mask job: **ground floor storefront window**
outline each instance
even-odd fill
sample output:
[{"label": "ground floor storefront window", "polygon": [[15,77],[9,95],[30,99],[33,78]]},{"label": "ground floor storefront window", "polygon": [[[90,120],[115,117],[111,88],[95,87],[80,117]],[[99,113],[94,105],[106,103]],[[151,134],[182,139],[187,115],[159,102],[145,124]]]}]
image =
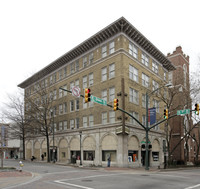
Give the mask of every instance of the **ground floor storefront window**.
[{"label": "ground floor storefront window", "polygon": [[111,151],[107,150],[103,150],[102,153],[102,161],[107,161],[110,156],[110,160],[115,162],[116,160],[116,150],[109,150]]},{"label": "ground floor storefront window", "polygon": [[71,151],[71,163],[76,163],[76,160],[80,160],[80,151]]},{"label": "ground floor storefront window", "polygon": [[128,150],[128,162],[137,162],[138,160],[138,151],[130,150]]},{"label": "ground floor storefront window", "polygon": [[159,161],[159,152],[152,152],[152,155],[153,161]]},{"label": "ground floor storefront window", "polygon": [[94,160],[95,156],[95,151],[84,151],[83,154],[83,160],[92,161]]}]

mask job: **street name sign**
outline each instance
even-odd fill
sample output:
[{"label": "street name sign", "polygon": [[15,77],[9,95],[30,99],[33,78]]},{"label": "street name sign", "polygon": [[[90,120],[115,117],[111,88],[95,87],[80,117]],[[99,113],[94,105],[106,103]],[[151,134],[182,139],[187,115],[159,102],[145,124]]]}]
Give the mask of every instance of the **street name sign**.
[{"label": "street name sign", "polygon": [[183,110],[179,110],[177,111],[177,115],[181,115],[190,114],[190,109],[185,109]]},{"label": "street name sign", "polygon": [[107,105],[107,101],[104,100],[99,98],[92,95],[91,96],[91,101],[98,103],[102,105]]}]

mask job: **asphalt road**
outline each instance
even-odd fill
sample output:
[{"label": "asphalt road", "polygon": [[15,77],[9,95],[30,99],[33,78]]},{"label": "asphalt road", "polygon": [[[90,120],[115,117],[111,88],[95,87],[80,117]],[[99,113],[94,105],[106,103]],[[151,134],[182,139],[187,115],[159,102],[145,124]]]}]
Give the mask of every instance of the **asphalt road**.
[{"label": "asphalt road", "polygon": [[[171,170],[163,171],[158,170],[152,171],[145,171],[142,169],[92,169],[80,168],[43,163],[31,162],[24,162],[24,170],[33,172],[35,176],[32,180],[27,183],[13,187],[11,188],[20,189],[61,189],[65,188],[70,189],[147,189],[145,188],[152,189],[196,189],[200,188],[200,169],[197,168],[181,170],[177,170],[169,171]],[[18,161],[7,161],[4,165],[11,166],[18,166]]]}]

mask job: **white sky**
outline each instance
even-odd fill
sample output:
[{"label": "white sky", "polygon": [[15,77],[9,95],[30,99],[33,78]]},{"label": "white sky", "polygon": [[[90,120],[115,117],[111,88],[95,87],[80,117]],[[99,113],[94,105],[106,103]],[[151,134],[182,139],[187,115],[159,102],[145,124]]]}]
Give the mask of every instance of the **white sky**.
[{"label": "white sky", "polygon": [[17,90],[17,85],[22,82],[33,74],[49,64],[53,61],[79,44],[116,20],[123,16],[147,38],[162,52],[166,55],[173,52],[177,46],[182,46],[183,52],[190,57],[190,69],[195,71],[200,53],[200,0],[118,0],[103,0],[99,1],[91,0],[0,0],[0,63],[1,67],[0,72],[0,111],[3,102],[5,102],[8,94],[14,94]]}]

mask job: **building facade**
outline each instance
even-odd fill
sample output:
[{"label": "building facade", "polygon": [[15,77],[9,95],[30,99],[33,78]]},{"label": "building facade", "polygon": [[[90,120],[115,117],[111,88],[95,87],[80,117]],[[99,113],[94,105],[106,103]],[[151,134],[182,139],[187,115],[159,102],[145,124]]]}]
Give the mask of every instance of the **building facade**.
[{"label": "building facade", "polygon": [[[92,95],[100,98],[107,102],[108,105],[112,105],[115,98],[119,99],[119,107],[124,110],[130,113],[145,126],[146,104],[145,93],[150,93],[168,83],[168,72],[175,69],[172,63],[144,36],[131,24],[126,19],[122,17],[53,62],[17,86],[25,89],[25,97],[30,96],[35,99],[36,103],[40,104],[42,99],[36,96],[36,92],[42,88],[48,88],[48,96],[52,96],[54,113],[54,126],[55,139],[50,135],[50,153],[52,157],[53,150],[52,146],[56,146],[55,154],[57,161],[62,161],[68,163],[74,163],[74,157],[79,164],[80,154],[83,165],[106,166],[108,157],[111,157],[111,166],[128,167],[138,167],[144,165],[145,151],[142,147],[145,140],[145,130],[134,120],[126,114],[120,111],[113,111],[113,108],[93,102],[88,103],[84,103],[84,98],[78,98],[65,91],[61,90],[60,87],[71,91],[75,86],[79,87],[83,96],[85,88],[90,88]],[[149,142],[152,148],[149,149],[149,160],[150,166],[159,166],[163,164],[163,155],[164,125],[162,124],[149,132]],[[26,141],[26,158],[31,158],[32,154],[39,160],[43,153],[46,159],[47,152],[46,147],[47,140],[38,133],[36,137]],[[149,107],[156,107],[156,119],[159,120],[163,115],[164,104],[157,97],[152,95],[150,99]],[[27,101],[25,109],[31,109],[30,105]]]}]

